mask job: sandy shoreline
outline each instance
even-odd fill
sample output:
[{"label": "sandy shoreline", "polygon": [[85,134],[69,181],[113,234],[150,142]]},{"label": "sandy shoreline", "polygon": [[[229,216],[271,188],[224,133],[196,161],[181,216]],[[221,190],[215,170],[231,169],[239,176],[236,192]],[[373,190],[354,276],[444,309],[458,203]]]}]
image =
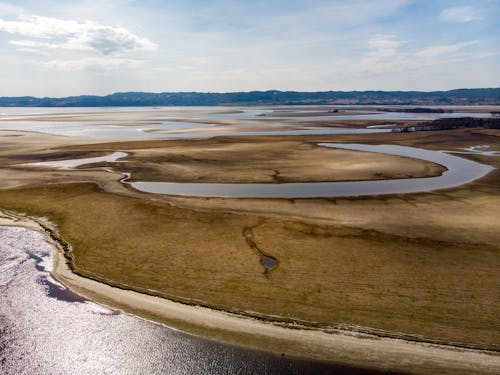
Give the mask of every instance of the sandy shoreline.
[{"label": "sandy shoreline", "polygon": [[498,373],[500,369],[500,356],[495,352],[489,352],[424,343],[413,342],[397,339],[378,337],[346,330],[333,332],[280,326],[272,323],[198,306],[183,304],[165,299],[118,288],[76,275],[69,269],[60,244],[51,238],[40,224],[53,229],[53,225],[40,219],[40,223],[29,217],[24,217],[1,211],[0,225],[21,226],[43,233],[49,243],[53,244],[57,249],[54,259],[54,276],[73,290],[98,302],[136,314],[200,336],[224,342],[277,353],[283,353],[290,356],[329,361],[345,365],[360,366],[382,370],[403,371],[410,373],[480,373]]}]

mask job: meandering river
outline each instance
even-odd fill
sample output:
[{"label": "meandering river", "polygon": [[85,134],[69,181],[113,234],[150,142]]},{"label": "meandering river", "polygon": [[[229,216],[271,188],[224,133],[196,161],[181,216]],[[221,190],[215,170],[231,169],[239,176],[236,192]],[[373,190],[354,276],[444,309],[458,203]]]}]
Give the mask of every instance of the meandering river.
[{"label": "meandering river", "polygon": [[240,198],[305,198],[354,196],[407,193],[427,191],[458,186],[472,181],[485,175],[495,168],[439,151],[434,151],[402,146],[384,145],[343,144],[326,143],[321,145],[328,147],[371,152],[377,152],[426,160],[445,166],[447,170],[440,176],[424,178],[360,181],[338,182],[290,183],[277,184],[269,183],[241,184],[209,183],[139,182],[130,183],[135,189],[145,192],[151,193],[190,196]]}]

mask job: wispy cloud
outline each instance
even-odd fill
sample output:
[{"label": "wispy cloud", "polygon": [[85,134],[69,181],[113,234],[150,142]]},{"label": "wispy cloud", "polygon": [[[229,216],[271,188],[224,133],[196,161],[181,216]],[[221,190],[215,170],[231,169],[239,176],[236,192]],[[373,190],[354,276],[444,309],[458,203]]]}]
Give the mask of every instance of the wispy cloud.
[{"label": "wispy cloud", "polygon": [[61,69],[69,69],[71,70],[76,69],[80,70],[82,69],[102,71],[107,71],[125,67],[135,67],[141,64],[141,60],[130,59],[114,57],[92,57],[88,58],[84,58],[71,60],[59,60],[43,61],[39,62],[41,66],[48,68]]},{"label": "wispy cloud", "polygon": [[364,67],[367,69],[377,69],[386,66],[388,61],[393,61],[398,58],[399,51],[400,47],[404,46],[407,42],[398,38],[396,35],[390,34],[380,34],[370,38],[367,42],[369,49],[368,53],[361,60],[359,66]]},{"label": "wispy cloud", "polygon": [[399,47],[407,43],[406,41],[399,39],[396,35],[390,34],[378,34],[368,40],[368,45],[373,48],[379,50],[394,50]]},{"label": "wispy cloud", "polygon": [[433,45],[422,48],[416,48],[406,41],[400,39],[395,35],[377,35],[367,40],[368,50],[360,60],[356,61],[342,61],[342,65],[338,67],[339,71],[348,72],[353,75],[361,75],[366,74],[370,75],[391,74],[398,72],[419,69],[424,67],[441,65],[480,57],[477,53],[467,51],[467,47],[475,45],[479,42],[475,40],[445,45]]},{"label": "wispy cloud", "polygon": [[438,56],[449,55],[461,50],[467,47],[479,43],[475,40],[473,41],[463,42],[454,44],[442,45],[437,45],[429,47],[422,49],[416,53],[416,56],[421,57],[434,57]]},{"label": "wispy cloud", "polygon": [[451,7],[443,10],[440,15],[440,18],[445,21],[452,22],[467,23],[482,18],[481,12],[477,8],[470,6],[463,6],[459,7]]},{"label": "wispy cloud", "polygon": [[25,49],[60,49],[98,52],[103,55],[120,54],[141,50],[155,50],[158,46],[148,39],[137,35],[124,28],[96,23],[90,21],[82,22],[38,16],[21,16],[18,20],[12,21],[0,19],[0,31],[32,38],[28,40],[13,40],[9,42]]},{"label": "wispy cloud", "polygon": [[189,0],[150,1],[110,0],[98,3],[94,0],[68,1],[40,0],[0,0],[0,53],[2,60],[0,95],[26,94],[49,95],[77,94],[84,91],[105,93],[118,90],[183,91],[234,91],[252,89],[320,90],[339,89],[415,89],[496,86],[500,83],[499,27],[498,17],[500,6],[499,0],[377,0],[297,0],[288,2],[276,0],[211,0],[208,7],[204,2]]}]

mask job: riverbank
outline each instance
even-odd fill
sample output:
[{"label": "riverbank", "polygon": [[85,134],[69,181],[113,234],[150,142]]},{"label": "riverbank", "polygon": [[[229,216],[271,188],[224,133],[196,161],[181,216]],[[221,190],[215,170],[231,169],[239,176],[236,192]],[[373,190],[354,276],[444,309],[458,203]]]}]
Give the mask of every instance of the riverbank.
[{"label": "riverbank", "polygon": [[22,226],[43,233],[48,241],[56,248],[54,273],[56,278],[77,292],[102,303],[147,317],[193,334],[233,344],[267,350],[289,356],[303,357],[331,361],[339,364],[360,366],[382,370],[401,371],[407,373],[496,373],[500,368],[500,357],[496,353],[379,337],[350,330],[337,330],[333,332],[300,328],[295,326],[278,325],[263,320],[253,319],[202,307],[177,303],[166,299],[117,288],[72,273],[63,254],[63,248],[53,224],[43,219],[37,219],[3,212],[0,225]]}]

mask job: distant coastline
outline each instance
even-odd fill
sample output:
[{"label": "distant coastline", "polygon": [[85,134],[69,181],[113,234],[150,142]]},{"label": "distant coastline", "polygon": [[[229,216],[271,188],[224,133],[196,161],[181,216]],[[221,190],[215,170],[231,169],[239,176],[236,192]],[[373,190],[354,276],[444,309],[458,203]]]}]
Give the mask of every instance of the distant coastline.
[{"label": "distant coastline", "polygon": [[416,105],[420,106],[451,105],[500,105],[500,88],[477,88],[473,89],[460,89],[445,91],[422,92],[418,91],[328,91],[314,92],[280,91],[275,90],[263,91],[216,93],[206,92],[167,92],[159,93],[137,92],[129,92],[115,93],[103,96],[85,95],[56,98],[39,98],[30,96],[14,97],[0,97],[0,107],[102,107],[125,106],[220,106],[243,105],[249,106],[266,105]]}]

